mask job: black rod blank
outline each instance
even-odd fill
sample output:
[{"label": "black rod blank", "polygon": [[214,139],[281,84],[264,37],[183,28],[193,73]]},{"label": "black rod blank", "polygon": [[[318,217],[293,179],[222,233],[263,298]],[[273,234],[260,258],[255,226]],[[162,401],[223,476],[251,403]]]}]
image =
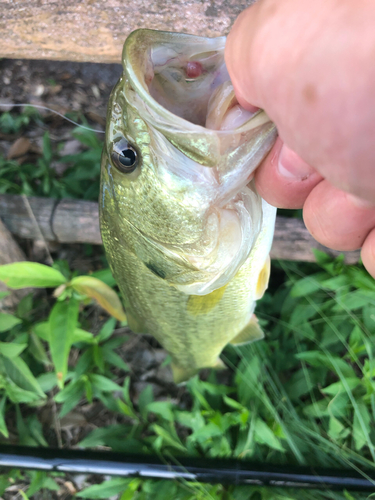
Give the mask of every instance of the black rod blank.
[{"label": "black rod blank", "polygon": [[182,479],[214,484],[215,483],[243,485],[271,486],[297,488],[311,488],[375,492],[375,471],[361,474],[353,470],[327,469],[310,467],[267,465],[254,464],[250,462],[239,460],[206,459],[194,457],[189,458],[183,457],[170,460],[164,460],[155,456],[84,450],[71,450],[0,445],[0,468],[14,468],[55,472],[113,475],[125,477],[141,477],[147,479]]}]

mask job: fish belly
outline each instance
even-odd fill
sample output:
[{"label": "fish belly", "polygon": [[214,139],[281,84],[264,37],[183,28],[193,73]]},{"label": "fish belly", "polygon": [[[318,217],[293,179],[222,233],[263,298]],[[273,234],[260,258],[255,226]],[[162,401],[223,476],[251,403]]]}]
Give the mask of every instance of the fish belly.
[{"label": "fish belly", "polygon": [[[254,295],[254,280],[251,276],[252,272],[251,260],[246,261],[234,278],[224,287],[205,296],[191,296],[179,291],[151,271],[134,254],[123,247],[115,246],[115,252],[111,250],[113,239],[109,238],[105,243],[111,267],[124,297],[125,306],[130,328],[137,333],[145,333],[153,335],[170,354],[173,361],[174,371],[180,371],[179,379],[187,379],[202,368],[218,366],[218,358],[224,347],[242,331],[251,318],[255,305],[252,299]],[[106,231],[102,231],[103,239],[106,239]]]}]

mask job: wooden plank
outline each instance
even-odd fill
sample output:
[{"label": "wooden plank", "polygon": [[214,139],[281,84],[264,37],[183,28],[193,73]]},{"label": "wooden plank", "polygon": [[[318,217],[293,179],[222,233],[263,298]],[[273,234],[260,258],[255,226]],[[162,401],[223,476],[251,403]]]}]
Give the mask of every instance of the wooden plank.
[{"label": "wooden plank", "polygon": [[[102,244],[99,227],[98,203],[93,202],[67,199],[59,200],[32,197],[28,198],[29,203],[39,227],[31,219],[24,202],[21,196],[13,195],[0,195],[0,217],[11,233],[23,238],[40,239],[40,232],[46,240],[64,243],[81,243]],[[344,253],[347,263],[357,263],[359,258],[359,252],[338,252],[330,250],[316,242],[304,225],[303,221],[296,219],[281,217],[277,217],[275,235],[271,253],[273,259],[295,260],[311,262],[315,261],[312,249],[314,248],[322,250],[334,256]]]},{"label": "wooden plank", "polygon": [[[8,230],[0,219],[0,265],[9,264],[14,262],[18,262],[26,260],[26,258],[23,252]],[[33,291],[31,288],[16,290],[9,290],[3,282],[0,282],[0,292],[8,291],[9,295],[2,299],[0,299],[0,311],[13,310],[24,296]]]},{"label": "wooden plank", "polygon": [[172,1],[148,0],[108,0],[104,2],[89,0],[26,0],[15,2],[11,0],[0,1],[1,18],[0,23],[0,49],[1,57],[39,59],[50,59],[93,62],[120,62],[122,46],[128,34],[138,28],[147,28],[168,31],[177,31],[212,37],[227,34],[236,17],[252,2],[241,0],[176,0]]}]

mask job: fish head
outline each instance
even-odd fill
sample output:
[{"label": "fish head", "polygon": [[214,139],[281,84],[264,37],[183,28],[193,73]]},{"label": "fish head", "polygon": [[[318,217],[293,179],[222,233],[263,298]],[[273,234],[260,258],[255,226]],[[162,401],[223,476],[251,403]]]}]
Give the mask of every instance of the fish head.
[{"label": "fish head", "polygon": [[241,108],[236,100],[224,60],[225,37],[211,39],[188,35],[147,30],[137,30],[130,35],[124,44],[123,59],[124,72],[112,93],[109,103],[105,146],[102,163],[101,213],[102,232],[109,231],[110,237],[133,253],[156,275],[186,294],[204,295],[223,286],[232,278],[249,255],[263,226],[262,200],[252,184],[253,172],[270,149],[276,137],[276,128],[262,110],[252,114]]}]

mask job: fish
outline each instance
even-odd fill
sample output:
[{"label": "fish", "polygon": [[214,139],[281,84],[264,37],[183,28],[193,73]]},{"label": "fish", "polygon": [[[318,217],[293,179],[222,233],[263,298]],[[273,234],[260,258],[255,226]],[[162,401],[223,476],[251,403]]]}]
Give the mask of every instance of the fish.
[{"label": "fish", "polygon": [[136,333],[152,334],[170,355],[174,381],[181,384],[205,368],[224,368],[220,355],[226,344],[238,345],[261,339],[264,334],[254,313],[256,301],[260,299],[268,285],[270,266],[269,254],[273,238],[276,210],[262,199],[254,186],[254,172],[270,150],[277,136],[276,127],[263,110],[250,112],[241,107],[236,98],[224,60],[225,36],[209,38],[186,34],[140,29],[131,33],[125,41],[122,58],[123,72],[109,99],[105,140],[101,168],[100,221],[102,239],[109,264],[122,294],[129,327]]}]

